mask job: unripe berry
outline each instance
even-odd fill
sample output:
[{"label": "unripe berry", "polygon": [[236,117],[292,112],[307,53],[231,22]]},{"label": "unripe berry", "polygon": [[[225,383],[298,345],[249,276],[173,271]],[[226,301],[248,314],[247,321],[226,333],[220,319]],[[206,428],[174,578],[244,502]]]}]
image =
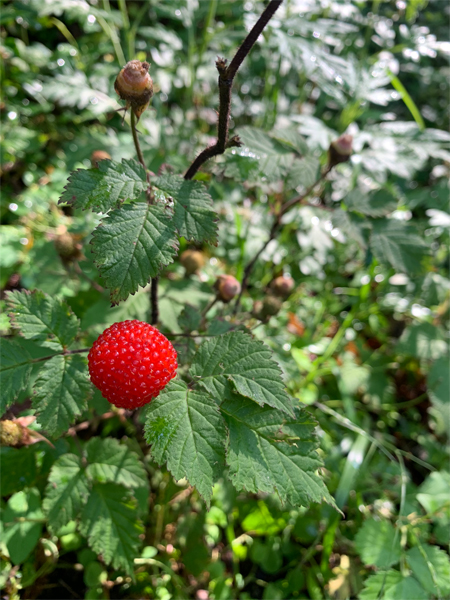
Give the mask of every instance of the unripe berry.
[{"label": "unripe berry", "polygon": [[98,168],[98,162],[102,160],[111,159],[111,157],[109,153],[105,151],[101,150],[97,150],[92,153],[91,158],[91,163],[93,168]]},{"label": "unripe berry", "polygon": [[277,315],[281,309],[282,305],[282,301],[274,296],[269,295],[264,298],[263,303],[262,310],[261,312],[263,317],[268,317]]},{"label": "unripe berry", "polygon": [[290,277],[283,276],[279,276],[271,282],[270,287],[274,295],[281,298],[285,299],[289,297],[292,292],[294,288],[294,280]]},{"label": "unripe berry", "polygon": [[74,235],[68,232],[66,232],[59,235],[57,235],[54,241],[55,247],[62,261],[66,263],[79,260],[83,258],[82,249],[82,244],[79,243]]},{"label": "unripe berry", "polygon": [[330,168],[335,166],[340,163],[347,162],[352,154],[352,148],[353,136],[349,134],[344,134],[330,144],[328,155],[328,165]]},{"label": "unripe berry", "polygon": [[217,292],[217,297],[225,303],[229,302],[239,294],[241,290],[241,286],[237,279],[230,275],[220,275],[215,282],[214,287]]},{"label": "unripe berry", "polygon": [[191,275],[203,267],[205,263],[205,259],[204,255],[200,252],[195,250],[187,250],[182,253],[180,257],[180,261],[182,265],[185,269],[186,275]]},{"label": "unripe berry", "polygon": [[153,82],[148,72],[150,66],[148,62],[142,62],[138,60],[132,60],[126,64],[119,73],[116,79],[114,86],[115,90],[121,99],[126,101],[126,108],[127,110],[130,106],[138,120],[147,107],[153,95]]},{"label": "unripe berry", "polygon": [[0,421],[0,446],[16,446],[20,444],[22,440],[22,432],[24,428],[19,424],[13,421],[9,420]]}]

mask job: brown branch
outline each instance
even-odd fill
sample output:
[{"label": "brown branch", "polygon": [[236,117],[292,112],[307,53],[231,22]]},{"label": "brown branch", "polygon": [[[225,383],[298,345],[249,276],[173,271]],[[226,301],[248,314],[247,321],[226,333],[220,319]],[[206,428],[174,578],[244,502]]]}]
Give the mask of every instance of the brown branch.
[{"label": "brown branch", "polygon": [[228,67],[226,59],[220,58],[216,61],[216,66],[219,73],[218,86],[219,84],[219,109],[217,142],[212,146],[206,148],[195,159],[187,171],[184,177],[187,180],[191,180],[201,166],[208,160],[216,155],[223,154],[226,148],[233,147],[240,147],[241,143],[238,136],[234,136],[228,140],[228,133],[231,103],[233,81],[236,74],[243,61],[250,51],[260,35],[281,4],[283,0],[271,0],[257,22],[247,36]]}]

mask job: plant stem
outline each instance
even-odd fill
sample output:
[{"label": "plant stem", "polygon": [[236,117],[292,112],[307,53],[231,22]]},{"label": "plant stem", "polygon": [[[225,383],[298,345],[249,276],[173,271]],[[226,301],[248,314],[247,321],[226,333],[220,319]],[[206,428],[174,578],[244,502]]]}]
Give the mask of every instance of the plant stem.
[{"label": "plant stem", "polygon": [[131,129],[134,143],[138,159],[140,163],[146,171],[146,167],[140,144],[138,137],[136,126],[136,116],[131,108]]},{"label": "plant stem", "polygon": [[192,179],[201,166],[208,160],[216,155],[223,154],[226,148],[233,147],[240,147],[241,143],[238,136],[234,136],[228,140],[228,133],[231,103],[233,81],[236,74],[243,61],[274,14],[281,4],[283,0],[271,0],[255,25],[247,36],[235,55],[228,67],[226,59],[220,58],[216,61],[216,67],[219,73],[219,107],[218,130],[217,142],[212,146],[205,148],[195,159],[187,171],[184,177],[187,180]]},{"label": "plant stem", "polygon": [[[244,270],[244,276],[242,281],[240,294],[238,296],[233,311],[234,316],[237,313],[240,303],[243,294],[247,288],[250,275],[259,257],[272,240],[275,239],[279,231],[282,227],[281,220],[282,216],[295,205],[304,203],[305,199],[314,189],[318,184],[326,178],[331,169],[328,165],[315,182],[310,186],[306,190],[303,194],[288,201],[283,204],[276,215],[268,238],[247,265]],[[320,208],[327,208],[329,207],[320,206]]]},{"label": "plant stem", "polygon": [[42,357],[34,359],[31,360],[30,363],[36,363],[52,359],[53,357],[62,355],[63,356],[88,352],[90,351],[90,348],[82,348],[84,349],[68,350],[67,350],[60,352],[55,353],[55,354]]},{"label": "plant stem", "polygon": [[159,316],[158,299],[158,278],[156,277],[151,280],[151,317],[150,321],[151,325],[156,325],[158,321]]}]

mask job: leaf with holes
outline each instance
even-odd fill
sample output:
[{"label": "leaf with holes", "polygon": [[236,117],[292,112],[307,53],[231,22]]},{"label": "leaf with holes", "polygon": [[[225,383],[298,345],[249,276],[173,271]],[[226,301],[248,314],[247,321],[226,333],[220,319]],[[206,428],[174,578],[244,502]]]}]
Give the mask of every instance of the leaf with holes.
[{"label": "leaf with holes", "polygon": [[169,209],[161,205],[151,205],[140,203],[126,205],[111,212],[94,232],[92,242],[95,261],[107,287],[111,290],[111,301],[115,305],[137,291],[139,286],[145,286],[150,279],[157,276],[161,268],[172,262],[178,248],[175,224]]},{"label": "leaf with holes", "polygon": [[262,407],[241,396],[237,396],[231,400],[225,400],[220,407],[229,428],[229,447],[227,451],[227,463],[230,469],[231,480],[237,489],[253,492],[277,493],[283,502],[289,502],[295,506],[324,501],[335,507],[335,503],[317,472],[322,465],[316,452],[318,442],[314,433],[316,424],[313,418],[300,408],[295,407],[293,417],[268,406]]}]

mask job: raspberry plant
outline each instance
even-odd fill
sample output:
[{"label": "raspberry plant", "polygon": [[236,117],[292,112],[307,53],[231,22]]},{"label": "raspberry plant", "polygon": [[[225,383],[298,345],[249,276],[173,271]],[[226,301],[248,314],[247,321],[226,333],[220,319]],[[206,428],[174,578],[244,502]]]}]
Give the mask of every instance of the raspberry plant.
[{"label": "raspberry plant", "polygon": [[[347,592],[350,546],[366,566],[367,582],[354,584],[364,600],[382,596],[439,597],[448,592],[448,558],[435,544],[445,544],[448,473],[425,475],[420,470],[443,464],[443,437],[448,429],[447,341],[440,325],[449,307],[441,274],[446,255],[439,243],[446,199],[446,187],[436,182],[431,195],[425,182],[426,164],[448,160],[448,137],[443,130],[429,129],[400,81],[378,56],[355,63],[325,49],[341,36],[343,49],[355,30],[329,18],[307,21],[289,13],[295,4],[271,0],[258,18],[236,53],[228,45],[230,61],[217,57],[219,111],[208,113],[197,91],[191,96],[197,120],[217,121],[217,136],[208,140],[203,122],[196,138],[182,92],[183,115],[158,92],[165,68],[147,63],[151,53],[135,52],[136,30],[128,30],[128,64],[116,36],[114,19],[84,0],[71,2],[72,15],[87,8],[109,34],[118,63],[106,53],[100,82],[98,64],[78,66],[75,76],[61,73],[46,81],[42,97],[31,74],[19,74],[45,113],[48,99],[73,108],[71,118],[58,114],[58,126],[68,122],[67,140],[87,113],[94,147],[77,149],[84,160],[97,145],[97,113],[117,144],[92,152],[91,168],[67,154],[63,183],[59,168],[50,185],[29,186],[26,202],[41,200],[43,207],[23,220],[27,257],[18,268],[24,287],[11,278],[5,298],[11,326],[1,344],[2,434],[2,494],[9,498],[2,518],[10,581],[21,564],[23,587],[31,586],[56,564],[58,548],[73,549],[74,542],[90,546],[77,553],[92,598],[110,594],[104,565],[115,582],[158,568],[168,573],[179,597],[184,597],[176,572],[181,563],[169,529],[163,533],[164,517],[181,498],[193,509],[179,520],[186,572],[205,576],[203,537],[190,535],[207,510],[208,545],[221,526],[234,558],[222,574],[214,571],[227,561],[226,549],[208,565],[214,599],[252,585],[238,573],[235,565],[251,556],[255,575],[280,571],[285,581],[267,584],[263,598],[296,596],[306,587],[311,598]],[[129,329],[129,318],[160,330],[165,356],[160,364],[153,364],[153,342],[142,337],[143,357],[127,345],[122,363],[108,362],[108,343],[88,370],[88,360],[112,330]],[[255,100],[267,95],[264,114],[250,115],[245,95],[233,96],[233,83],[242,82],[248,59],[258,74],[264,57],[265,76],[247,80]],[[418,126],[410,121],[372,124],[376,107],[392,100],[392,84]],[[231,508],[218,509],[218,496],[251,498],[238,523]],[[166,38],[153,27],[144,27],[140,36],[160,36],[155,56],[160,62]],[[30,0],[23,4],[38,10],[47,27],[46,12],[61,5]],[[148,3],[165,18],[173,9],[171,2]],[[387,491],[382,507],[369,502],[373,489]],[[152,99],[172,117],[157,119],[148,104]],[[159,132],[162,149],[149,144],[150,123]],[[210,23],[218,3],[211,1],[207,16],[202,2],[198,12]],[[16,419],[18,403],[33,396],[26,414]],[[333,116],[334,131],[321,103],[326,93]],[[423,527],[433,523],[432,542],[423,544]],[[244,114],[245,125],[234,131],[232,117]],[[29,131],[17,128],[17,152]],[[175,80],[184,72],[174,63],[167,66]],[[141,367],[150,384],[139,393]],[[178,372],[174,380],[174,356],[167,341],[178,352]],[[321,420],[321,448],[318,452],[317,423],[312,413]],[[285,61],[291,61],[294,72],[284,81]],[[411,422],[428,414],[422,431]],[[34,560],[43,548],[46,558],[42,568]],[[93,381],[118,408],[104,402]],[[42,236],[42,211],[51,224]],[[112,111],[121,105],[126,125]],[[302,102],[316,113],[320,119],[303,112]],[[156,523],[149,547],[149,519]],[[68,34],[57,17],[51,25]],[[299,564],[298,544],[307,546]],[[415,496],[405,463],[414,475]],[[421,446],[427,424],[429,445]],[[429,179],[442,177],[442,164]],[[113,377],[114,396],[104,374]],[[36,456],[26,447],[37,441]],[[23,66],[22,54],[10,67]],[[288,115],[280,108],[289,97]],[[400,416],[417,409],[409,421]],[[209,41],[205,25],[203,50]],[[227,589],[232,571],[234,590]],[[158,551],[166,562],[153,560]],[[340,524],[344,509],[350,518]],[[417,386],[409,388],[413,372]],[[385,437],[376,427],[388,427]],[[357,13],[363,3],[351,4]]]}]

